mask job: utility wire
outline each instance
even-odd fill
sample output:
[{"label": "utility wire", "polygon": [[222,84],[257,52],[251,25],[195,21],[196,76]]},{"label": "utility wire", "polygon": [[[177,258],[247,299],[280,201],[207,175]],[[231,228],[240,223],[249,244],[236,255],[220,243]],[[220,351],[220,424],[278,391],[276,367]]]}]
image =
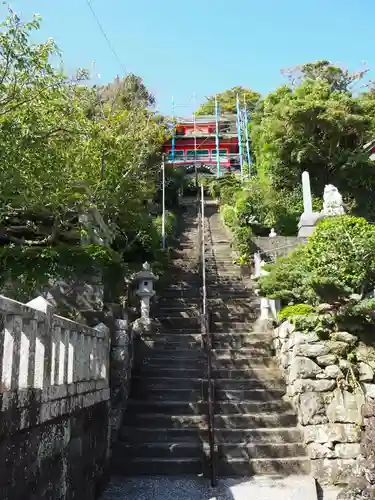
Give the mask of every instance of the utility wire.
[{"label": "utility wire", "polygon": [[101,23],[92,5],[90,0],[86,0],[88,6],[98,25],[112,53],[121,67],[125,75],[127,73],[124,65],[115,50]]}]

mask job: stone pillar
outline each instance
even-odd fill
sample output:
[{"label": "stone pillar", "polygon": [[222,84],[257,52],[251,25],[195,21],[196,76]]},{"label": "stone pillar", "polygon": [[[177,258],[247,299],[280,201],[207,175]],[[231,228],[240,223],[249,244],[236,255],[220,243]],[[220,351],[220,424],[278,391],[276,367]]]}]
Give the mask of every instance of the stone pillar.
[{"label": "stone pillar", "polygon": [[126,408],[126,402],[128,397],[133,358],[132,338],[127,315],[120,319],[116,319],[114,323],[114,329],[112,337],[110,370],[111,388],[111,427],[112,441],[116,441],[119,429],[121,425],[123,414]]},{"label": "stone pillar", "polygon": [[311,236],[314,230],[316,224],[321,217],[320,213],[314,213],[312,209],[312,200],[310,184],[310,179],[309,174],[306,170],[302,175],[302,183],[303,195],[304,211],[300,218],[298,229],[299,229],[298,234],[299,237],[304,238]]}]

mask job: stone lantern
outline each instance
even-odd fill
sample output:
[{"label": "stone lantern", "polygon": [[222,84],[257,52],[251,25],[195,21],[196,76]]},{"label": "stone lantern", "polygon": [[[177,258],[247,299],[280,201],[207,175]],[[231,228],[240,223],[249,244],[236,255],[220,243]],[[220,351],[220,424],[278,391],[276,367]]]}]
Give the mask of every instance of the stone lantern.
[{"label": "stone lantern", "polygon": [[138,272],[134,277],[134,280],[137,288],[136,295],[140,298],[141,304],[141,320],[147,324],[150,323],[150,299],[155,295],[154,284],[158,279],[158,276],[154,275],[149,264],[150,263],[145,262],[142,267],[142,271]]}]

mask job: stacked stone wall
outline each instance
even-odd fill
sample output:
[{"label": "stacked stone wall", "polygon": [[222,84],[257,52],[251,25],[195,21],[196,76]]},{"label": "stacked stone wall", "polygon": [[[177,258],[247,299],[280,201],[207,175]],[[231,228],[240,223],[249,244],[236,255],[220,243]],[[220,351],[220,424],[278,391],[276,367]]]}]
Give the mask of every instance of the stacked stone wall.
[{"label": "stacked stone wall", "polygon": [[[315,333],[305,333],[296,331],[293,325],[286,321],[274,330],[274,345],[279,363],[283,371],[287,385],[287,396],[297,411],[299,421],[312,464],[312,474],[323,482],[339,484],[346,483],[351,476],[361,454],[361,437],[365,423],[363,409],[365,403],[371,404],[375,395],[374,370],[373,363],[369,362],[364,354],[367,349],[362,348],[357,336],[345,331],[333,333],[328,340],[323,340]],[[354,349],[356,353],[356,360],[354,364],[348,361],[347,354]]]}]

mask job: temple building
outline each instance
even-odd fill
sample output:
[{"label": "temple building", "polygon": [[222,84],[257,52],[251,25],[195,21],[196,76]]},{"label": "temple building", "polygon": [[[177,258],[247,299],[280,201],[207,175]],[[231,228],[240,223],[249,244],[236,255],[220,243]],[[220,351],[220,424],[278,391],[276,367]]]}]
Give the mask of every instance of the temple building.
[{"label": "temple building", "polygon": [[237,116],[229,114],[219,116],[216,123],[216,117],[212,115],[200,116],[193,118],[186,119],[177,117],[173,137],[164,144],[163,148],[167,161],[176,165],[185,167],[188,173],[193,171],[196,166],[202,171],[216,175],[221,175],[229,171],[240,173],[239,145],[237,127]]}]

